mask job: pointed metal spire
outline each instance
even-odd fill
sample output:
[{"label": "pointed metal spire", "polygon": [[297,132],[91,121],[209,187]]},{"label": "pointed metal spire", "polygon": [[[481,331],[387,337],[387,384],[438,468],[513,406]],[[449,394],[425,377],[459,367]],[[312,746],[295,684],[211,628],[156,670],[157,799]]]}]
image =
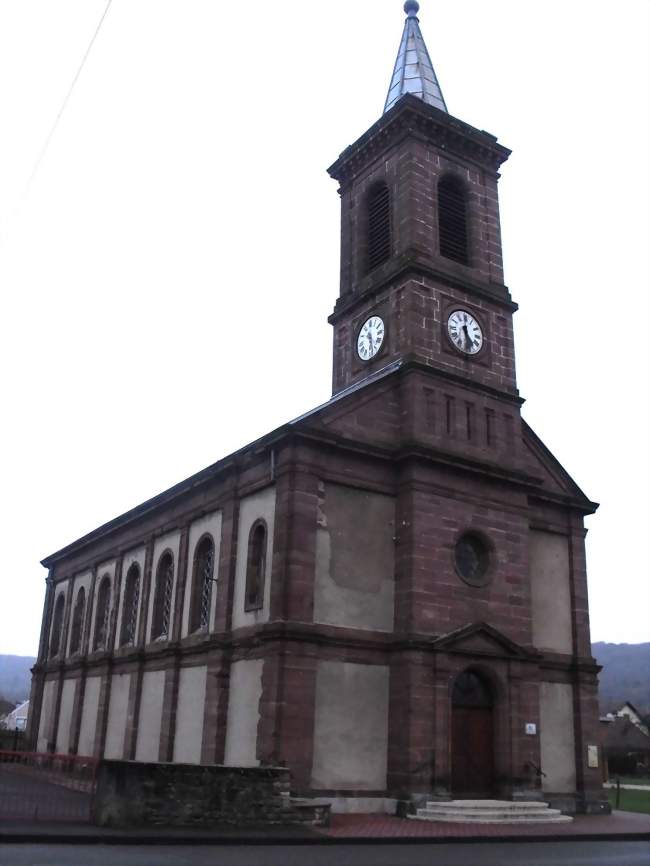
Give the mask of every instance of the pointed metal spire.
[{"label": "pointed metal spire", "polygon": [[415,0],[406,0],[403,7],[407,17],[384,109],[384,114],[404,95],[408,93],[420,98],[425,102],[447,112],[447,108],[424,41],[421,33],[417,16],[419,5]]}]

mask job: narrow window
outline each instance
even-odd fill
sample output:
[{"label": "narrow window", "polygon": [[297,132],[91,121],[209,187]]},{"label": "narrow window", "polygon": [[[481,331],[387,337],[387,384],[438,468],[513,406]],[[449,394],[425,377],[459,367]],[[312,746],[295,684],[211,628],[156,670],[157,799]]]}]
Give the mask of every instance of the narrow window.
[{"label": "narrow window", "polygon": [[390,196],[388,188],[385,183],[378,183],[371,188],[367,198],[367,233],[368,247],[367,270],[370,271],[388,259],[391,253],[390,210]]},{"label": "narrow window", "polygon": [[214,544],[210,536],[205,536],[197,545],[194,558],[192,588],[192,600],[190,624],[190,632],[195,632],[201,630],[207,630],[209,623],[211,594],[213,578],[214,562]]},{"label": "narrow window", "polygon": [[140,570],[137,563],[133,563],[128,570],[126,578],[123,603],[120,639],[120,646],[134,645],[136,641],[137,619],[140,594]]},{"label": "narrow window", "polygon": [[465,265],[468,265],[468,243],[466,194],[463,182],[458,178],[452,175],[445,175],[438,183],[438,210],[440,255]]},{"label": "narrow window", "polygon": [[111,583],[109,576],[105,575],[102,579],[99,587],[95,617],[95,622],[93,646],[94,650],[107,649],[110,607]]},{"label": "narrow window", "polygon": [[53,658],[58,655],[60,649],[63,624],[63,619],[65,599],[63,593],[59,593],[55,605],[52,628],[51,639],[51,646],[50,654]]},{"label": "narrow window", "polygon": [[85,590],[83,586],[78,591],[73,612],[71,628],[70,653],[75,654],[80,651],[81,645],[82,634],[85,616]]},{"label": "narrow window", "polygon": [[174,564],[171,552],[165,552],[159,560],[156,572],[152,630],[151,636],[152,640],[169,640],[170,629]]},{"label": "narrow window", "polygon": [[265,521],[259,520],[253,524],[249,535],[245,593],[245,611],[260,609],[263,605],[267,534]]}]

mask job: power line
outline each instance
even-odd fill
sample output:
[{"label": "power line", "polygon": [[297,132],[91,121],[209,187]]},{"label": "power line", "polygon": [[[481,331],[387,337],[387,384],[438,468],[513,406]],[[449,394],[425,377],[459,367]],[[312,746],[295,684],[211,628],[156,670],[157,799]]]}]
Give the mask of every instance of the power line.
[{"label": "power line", "polygon": [[75,87],[104,22],[113,0],[108,0],[105,7],[73,78],[36,160],[25,187],[19,205],[15,210],[19,210],[29,194],[30,190],[51,143],[62,117],[70,100]]}]

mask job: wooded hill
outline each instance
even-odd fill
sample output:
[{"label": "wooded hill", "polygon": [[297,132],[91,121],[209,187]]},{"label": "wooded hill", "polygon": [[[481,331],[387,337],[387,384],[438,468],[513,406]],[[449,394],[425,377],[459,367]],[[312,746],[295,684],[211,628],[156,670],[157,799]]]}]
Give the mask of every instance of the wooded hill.
[{"label": "wooded hill", "polygon": [[25,700],[29,697],[31,681],[31,668],[37,660],[33,657],[27,657],[11,655],[0,655],[0,697],[13,704]]},{"label": "wooded hill", "polygon": [[604,642],[592,643],[592,651],[599,664],[604,665],[599,677],[599,692],[601,713],[605,713],[619,708],[627,700],[642,714],[650,714],[650,643],[632,644],[616,644]]}]

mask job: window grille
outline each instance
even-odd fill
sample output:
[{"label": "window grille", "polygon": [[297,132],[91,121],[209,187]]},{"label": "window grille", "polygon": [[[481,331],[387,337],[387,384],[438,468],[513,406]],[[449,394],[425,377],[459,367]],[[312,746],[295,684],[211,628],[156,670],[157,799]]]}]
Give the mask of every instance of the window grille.
[{"label": "window grille", "polygon": [[71,655],[79,652],[81,648],[81,640],[83,628],[85,609],[85,590],[82,586],[78,592],[73,613],[71,629],[70,648]]},{"label": "window grille", "polygon": [[110,598],[111,586],[110,579],[107,574],[102,580],[99,589],[97,601],[94,639],[93,646],[94,650],[106,649],[108,638],[109,619],[110,611]]},{"label": "window grille", "polygon": [[210,542],[206,547],[202,560],[201,571],[201,579],[202,583],[201,596],[201,609],[200,628],[207,628],[209,621],[211,593],[212,584],[214,552],[213,546]]},{"label": "window grille", "polygon": [[249,536],[247,564],[245,592],[245,610],[253,610],[261,608],[263,604],[267,535],[266,524],[261,519],[253,524]]},{"label": "window grille", "polygon": [[440,255],[444,257],[466,265],[468,264],[468,238],[466,194],[463,182],[458,178],[452,175],[448,175],[440,179],[438,186],[438,203],[439,243]]},{"label": "window grille", "polygon": [[171,616],[172,594],[174,571],[174,564],[172,554],[166,551],[161,557],[158,564],[156,576],[152,638],[154,640],[165,640],[169,639]]},{"label": "window grille", "polygon": [[390,196],[388,188],[383,182],[375,186],[370,190],[367,200],[367,238],[368,242],[367,259],[367,268],[369,272],[391,257]]},{"label": "window grille", "polygon": [[194,558],[192,615],[190,626],[190,631],[208,630],[209,624],[214,566],[214,545],[212,539],[207,536],[198,544]]},{"label": "window grille", "polygon": [[140,592],[140,570],[138,565],[134,563],[130,567],[127,573],[125,584],[120,645],[134,645],[136,641],[137,620]]},{"label": "window grille", "polygon": [[51,639],[51,658],[58,655],[60,648],[63,623],[63,618],[65,599],[64,594],[60,593],[57,598],[54,612]]}]

